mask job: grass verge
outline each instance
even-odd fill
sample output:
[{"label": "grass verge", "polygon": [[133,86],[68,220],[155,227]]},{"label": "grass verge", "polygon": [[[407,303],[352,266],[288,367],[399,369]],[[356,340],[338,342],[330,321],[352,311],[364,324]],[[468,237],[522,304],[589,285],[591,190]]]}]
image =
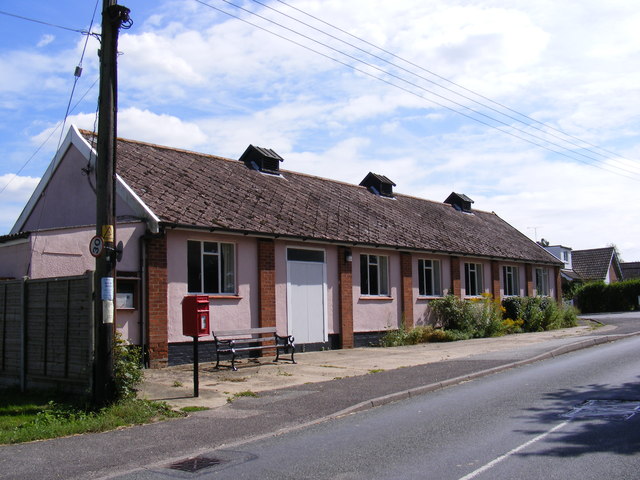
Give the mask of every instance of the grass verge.
[{"label": "grass verge", "polygon": [[130,398],[98,410],[93,409],[70,398],[57,397],[52,401],[53,396],[45,393],[34,393],[22,394],[16,389],[2,389],[0,393],[0,444],[11,444],[93,432],[102,432],[115,429],[119,427],[141,424],[172,418],[184,416],[184,413],[174,411],[165,403]]}]

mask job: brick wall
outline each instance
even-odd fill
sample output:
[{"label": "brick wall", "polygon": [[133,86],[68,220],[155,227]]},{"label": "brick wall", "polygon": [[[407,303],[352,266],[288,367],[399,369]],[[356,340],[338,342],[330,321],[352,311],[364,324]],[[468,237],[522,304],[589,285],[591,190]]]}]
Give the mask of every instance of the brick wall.
[{"label": "brick wall", "polygon": [[562,296],[562,286],[561,271],[560,267],[554,267],[555,289],[557,302],[561,303],[563,301]]},{"label": "brick wall", "polygon": [[167,265],[167,246],[166,235],[146,239],[147,261],[146,275],[147,289],[147,313],[148,335],[147,342],[149,349],[150,368],[160,368],[168,365],[168,325],[167,290],[168,286]]},{"label": "brick wall", "polygon": [[494,299],[501,300],[500,287],[500,267],[498,262],[492,259],[491,264],[491,278],[492,284],[491,289],[491,293]]},{"label": "brick wall", "polygon": [[404,327],[407,330],[413,328],[413,322],[414,318],[413,309],[413,288],[412,265],[412,255],[407,252],[402,252],[400,255],[401,271],[401,286],[402,290],[401,295],[402,300],[401,305]]},{"label": "brick wall", "polygon": [[338,247],[339,292],[340,324],[340,342],[341,348],[354,348],[353,317],[353,295],[352,288],[353,284],[352,273],[352,262],[346,261],[346,256],[347,252],[351,253],[350,249],[343,247]]},{"label": "brick wall", "polygon": [[275,260],[275,244],[273,240],[267,239],[258,239],[258,262],[259,284],[259,327],[276,327],[276,299]]},{"label": "brick wall", "polygon": [[451,269],[451,280],[452,284],[451,287],[452,291],[451,293],[456,296],[461,298],[461,288],[460,265],[460,257],[451,257],[450,263]]},{"label": "brick wall", "polygon": [[525,295],[529,297],[535,296],[534,295],[534,287],[533,272],[533,268],[531,264],[527,264],[526,263],[525,268],[526,290]]}]

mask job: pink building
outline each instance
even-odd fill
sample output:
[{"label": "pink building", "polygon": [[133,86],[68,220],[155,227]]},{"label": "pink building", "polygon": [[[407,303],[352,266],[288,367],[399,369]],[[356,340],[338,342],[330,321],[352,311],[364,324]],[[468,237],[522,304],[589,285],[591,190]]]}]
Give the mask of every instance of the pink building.
[{"label": "pink building", "polygon": [[[249,146],[239,161],[128,140],[117,139],[117,239],[124,242],[124,257],[117,267],[117,326],[129,341],[144,346],[153,367],[189,361],[191,337],[182,336],[181,303],[186,294],[208,294],[213,330],[276,326],[281,334],[294,335],[298,349],[345,348],[368,344],[387,330],[428,321],[430,300],[450,293],[468,299],[488,292],[498,299],[508,295],[560,297],[559,272],[563,263],[494,214],[472,209],[472,199],[453,192],[442,204],[393,192],[394,183],[383,175],[369,173],[358,186],[280,169],[283,159],[270,149]],[[94,135],[71,127],[65,141],[10,234],[0,238],[0,277],[35,278],[81,274],[95,267],[89,252],[89,240],[95,233]]]}]

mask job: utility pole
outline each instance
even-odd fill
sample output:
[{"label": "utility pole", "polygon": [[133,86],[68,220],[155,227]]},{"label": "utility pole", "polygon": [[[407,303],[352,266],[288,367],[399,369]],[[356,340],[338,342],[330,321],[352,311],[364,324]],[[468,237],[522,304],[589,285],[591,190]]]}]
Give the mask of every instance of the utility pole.
[{"label": "utility pole", "polygon": [[95,254],[96,258],[94,312],[96,340],[95,346],[93,404],[108,404],[115,398],[113,362],[113,342],[115,330],[115,314],[114,299],[115,295],[116,233],[115,190],[116,170],[117,80],[117,50],[119,30],[124,23],[129,24],[129,9],[116,4],[116,0],[103,0],[100,66],[99,118],[98,129],[96,171],[96,240],[103,248]]}]

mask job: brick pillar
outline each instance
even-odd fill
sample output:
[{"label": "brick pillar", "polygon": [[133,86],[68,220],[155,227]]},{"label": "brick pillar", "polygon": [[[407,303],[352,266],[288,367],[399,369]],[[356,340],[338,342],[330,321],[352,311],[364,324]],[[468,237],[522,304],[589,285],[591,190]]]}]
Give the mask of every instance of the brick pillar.
[{"label": "brick pillar", "polygon": [[149,238],[146,242],[146,258],[147,315],[147,342],[149,350],[150,368],[161,368],[168,365],[168,304],[167,248],[166,235]]},{"label": "brick pillar", "polygon": [[556,301],[561,304],[563,300],[562,295],[562,284],[561,271],[560,267],[554,267],[554,274],[556,286]]},{"label": "brick pillar", "polygon": [[347,253],[352,254],[351,249],[344,247],[338,247],[339,292],[340,324],[340,338],[341,348],[345,349],[354,347],[353,314],[353,294],[352,261],[347,261],[346,258]]},{"label": "brick pillar", "polygon": [[534,287],[533,272],[533,268],[531,264],[526,264],[525,267],[526,293],[525,291],[526,296],[530,297],[534,296]]},{"label": "brick pillar", "polygon": [[501,300],[500,287],[500,267],[498,261],[492,260],[491,263],[491,278],[492,284],[491,293],[494,299]]},{"label": "brick pillar", "polygon": [[413,288],[412,265],[412,255],[407,252],[401,252],[400,256],[401,272],[401,286],[402,290],[401,295],[401,308],[404,328],[408,330],[412,329],[414,325],[413,300]]},{"label": "brick pillar", "polygon": [[275,241],[268,239],[258,239],[258,262],[259,284],[259,327],[276,327],[276,321],[275,260]]},{"label": "brick pillar", "polygon": [[461,290],[461,285],[460,262],[460,257],[451,257],[450,263],[451,275],[452,289],[451,293],[456,296],[460,298],[462,297]]}]

